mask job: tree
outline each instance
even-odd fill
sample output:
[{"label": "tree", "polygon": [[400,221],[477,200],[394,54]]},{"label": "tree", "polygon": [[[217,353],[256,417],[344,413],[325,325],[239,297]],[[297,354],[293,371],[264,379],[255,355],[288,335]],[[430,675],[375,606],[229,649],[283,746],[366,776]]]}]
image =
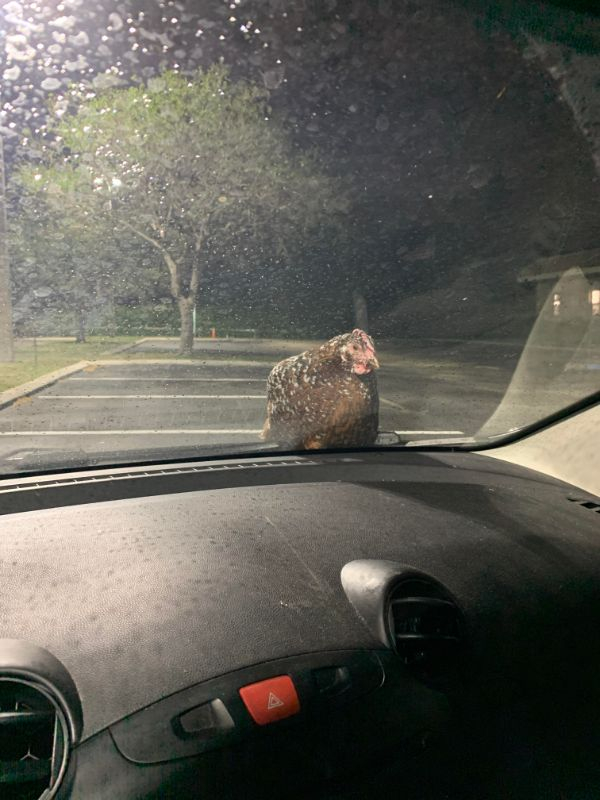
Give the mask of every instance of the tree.
[{"label": "tree", "polygon": [[3,144],[0,137],[0,361],[13,361],[13,341],[12,308],[10,292],[10,275],[7,244],[7,232],[6,211],[4,169]]},{"label": "tree", "polygon": [[197,72],[192,78],[170,71],[142,86],[109,90],[92,97],[77,97],[73,109],[50,125],[54,143],[44,147],[44,164],[21,169],[23,183],[70,213],[87,215],[88,224],[103,226],[108,218],[117,229],[128,231],[156,250],[168,272],[171,294],[178,304],[181,323],[180,352],[190,354],[193,346],[192,312],[202,280],[213,262],[218,262],[230,241],[238,243],[245,236],[284,252],[289,238],[305,235],[310,228],[331,223],[346,206],[340,187],[320,170],[315,156],[294,150],[280,124],[271,117],[266,91],[253,84],[232,81],[225,67],[215,66],[205,72]]},{"label": "tree", "polygon": [[[82,214],[65,215],[63,210],[48,202],[44,195],[29,192],[14,179],[10,186],[9,200],[11,212],[8,232],[12,255],[12,272],[13,294],[18,307],[25,305],[29,313],[34,307],[39,311],[56,311],[74,316],[76,341],[85,342],[89,312],[106,305],[108,301],[132,293],[132,281],[142,282],[141,266],[147,274],[147,259],[140,259],[140,247],[132,248],[133,233],[118,237],[108,224],[101,226],[98,218],[91,225]],[[156,273],[149,273],[156,281]]]}]

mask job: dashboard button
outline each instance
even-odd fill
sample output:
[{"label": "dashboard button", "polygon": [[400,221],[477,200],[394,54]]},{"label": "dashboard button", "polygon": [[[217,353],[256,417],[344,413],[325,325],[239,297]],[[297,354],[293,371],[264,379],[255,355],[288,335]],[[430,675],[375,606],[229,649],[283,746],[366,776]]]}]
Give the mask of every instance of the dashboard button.
[{"label": "dashboard button", "polygon": [[300,711],[300,702],[292,679],[286,674],[241,687],[239,693],[249,713],[258,725],[266,725],[296,714]]},{"label": "dashboard button", "polygon": [[178,726],[183,734],[188,736],[205,735],[214,735],[220,732],[226,731],[234,727],[234,722],[223,702],[219,698],[191,709],[178,717]]}]

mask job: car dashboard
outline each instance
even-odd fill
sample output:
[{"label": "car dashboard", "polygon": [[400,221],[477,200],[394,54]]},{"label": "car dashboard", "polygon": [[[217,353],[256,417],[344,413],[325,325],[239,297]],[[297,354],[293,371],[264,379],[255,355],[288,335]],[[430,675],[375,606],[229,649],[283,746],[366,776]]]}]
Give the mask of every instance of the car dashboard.
[{"label": "car dashboard", "polygon": [[0,483],[0,618],[0,753],[6,797],[113,798],[262,797],[353,798],[378,796],[429,798],[588,798],[600,792],[598,712],[600,708],[600,502],[591,495],[530,470],[469,453],[380,451],[197,461],[4,479]]}]

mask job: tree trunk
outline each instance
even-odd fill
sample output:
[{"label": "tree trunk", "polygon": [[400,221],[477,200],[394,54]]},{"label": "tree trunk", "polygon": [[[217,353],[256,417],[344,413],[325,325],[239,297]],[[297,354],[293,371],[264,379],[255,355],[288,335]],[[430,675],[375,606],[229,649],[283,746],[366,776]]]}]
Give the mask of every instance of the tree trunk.
[{"label": "tree trunk", "polygon": [[84,343],[86,340],[86,325],[85,312],[82,308],[77,311],[77,326],[76,343]]},{"label": "tree trunk", "polygon": [[181,297],[177,298],[180,316],[180,344],[179,355],[191,356],[193,351],[193,315],[194,297]]},{"label": "tree trunk", "polygon": [[[125,221],[124,225],[160,251],[169,272],[171,295],[177,302],[180,315],[180,342],[179,355],[192,356],[194,339],[193,320],[193,310],[198,291],[201,270],[199,260],[195,259],[192,265],[187,296],[183,295],[181,276],[178,264],[161,242],[147,235]],[[195,250],[199,254],[204,238],[203,231],[196,237]]]},{"label": "tree trunk", "polygon": [[368,332],[368,315],[366,299],[362,293],[356,290],[353,293],[353,301],[354,309],[355,327],[356,327]]},{"label": "tree trunk", "polygon": [[12,307],[8,256],[6,240],[7,236],[3,154],[2,141],[0,136],[0,362],[14,361],[13,345]]}]

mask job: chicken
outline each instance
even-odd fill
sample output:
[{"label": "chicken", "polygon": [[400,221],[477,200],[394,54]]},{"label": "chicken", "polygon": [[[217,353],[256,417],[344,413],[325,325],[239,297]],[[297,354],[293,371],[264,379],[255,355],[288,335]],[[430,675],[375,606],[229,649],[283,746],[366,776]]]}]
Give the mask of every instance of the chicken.
[{"label": "chicken", "polygon": [[373,371],[379,367],[373,341],[363,330],[356,329],[351,332],[337,336],[320,346],[279,362],[272,370],[267,381],[267,417],[262,434],[263,440],[275,442],[289,449],[310,449],[367,446],[372,445],[377,437],[379,405],[376,376]]}]

